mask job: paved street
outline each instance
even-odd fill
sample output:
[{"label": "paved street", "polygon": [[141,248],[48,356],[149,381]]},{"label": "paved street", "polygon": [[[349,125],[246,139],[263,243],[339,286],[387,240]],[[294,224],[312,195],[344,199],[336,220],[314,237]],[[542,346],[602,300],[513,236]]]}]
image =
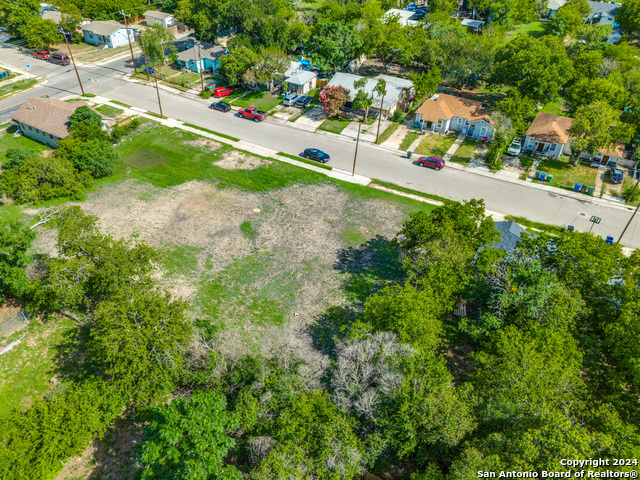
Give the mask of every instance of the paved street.
[{"label": "paved street", "polygon": [[[405,158],[373,145],[361,143],[358,152],[357,172],[361,175],[391,182],[414,189],[456,200],[483,198],[489,210],[501,213],[522,216],[535,221],[560,225],[574,225],[578,231],[587,231],[591,226],[589,219],[593,215],[603,218],[601,224],[593,226],[593,232],[602,236],[611,235],[617,240],[632,211],[623,206],[602,203],[585,196],[583,201],[561,194],[541,190],[530,184],[518,184],[447,167],[439,172],[419,168]],[[313,146],[327,151],[332,157],[331,164],[337,168],[351,172],[355,141],[347,138],[304,131],[290,126],[265,122],[257,124],[232,115],[212,111],[207,108],[209,102],[161,91],[161,98],[164,115],[236,137],[255,144],[291,154],[299,154],[304,148]],[[48,79],[47,83],[31,90],[0,101],[0,121],[8,119],[18,106],[30,97],[47,95],[59,97],[80,93],[73,67],[61,67],[28,57],[14,50],[3,48],[0,52],[0,64],[24,70],[25,63],[32,63],[31,73]],[[123,58],[102,66],[79,66],[86,93],[93,93],[128,104],[143,110],[159,111],[155,89],[125,81],[122,77],[128,72]],[[636,218],[625,234],[624,245],[636,248],[640,247],[640,218]]]}]

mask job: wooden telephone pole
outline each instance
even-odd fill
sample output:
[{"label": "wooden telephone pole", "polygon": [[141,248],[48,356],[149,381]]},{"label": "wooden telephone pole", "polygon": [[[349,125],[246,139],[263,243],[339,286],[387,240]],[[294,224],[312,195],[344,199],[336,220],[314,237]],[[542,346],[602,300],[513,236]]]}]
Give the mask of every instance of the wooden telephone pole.
[{"label": "wooden telephone pole", "polygon": [[82,95],[86,94],[85,93],[83,87],[75,61],[71,51],[70,47],[66,33],[63,29],[59,29],[62,34],[65,40],[68,50],[70,59],[71,59],[79,84],[81,91]]},{"label": "wooden telephone pole", "polygon": [[132,61],[133,68],[134,70],[134,74],[137,73],[136,64],[135,58],[133,53],[128,24],[127,17],[123,9],[120,12],[124,17],[128,40]]}]

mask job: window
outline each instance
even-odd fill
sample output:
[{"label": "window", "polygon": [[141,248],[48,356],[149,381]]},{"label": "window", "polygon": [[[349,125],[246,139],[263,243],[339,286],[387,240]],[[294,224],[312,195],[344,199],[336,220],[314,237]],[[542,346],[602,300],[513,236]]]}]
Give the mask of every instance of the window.
[{"label": "window", "polygon": [[443,122],[443,120],[439,119],[441,120],[438,120],[437,124],[437,128],[442,128]]},{"label": "window", "polygon": [[88,37],[92,39],[93,39],[93,33],[91,32],[86,32],[88,33]]},{"label": "window", "polygon": [[463,123],[463,119],[459,118],[458,119],[458,123],[459,125]]},{"label": "window", "polygon": [[486,135],[486,129],[487,131],[486,127],[482,127],[480,133],[482,136]]}]

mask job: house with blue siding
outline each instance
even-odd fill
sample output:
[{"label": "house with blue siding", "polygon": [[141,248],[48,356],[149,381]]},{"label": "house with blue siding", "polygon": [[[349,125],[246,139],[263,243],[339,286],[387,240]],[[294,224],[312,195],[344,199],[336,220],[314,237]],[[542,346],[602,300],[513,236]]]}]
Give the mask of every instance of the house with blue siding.
[{"label": "house with blue siding", "polygon": [[28,100],[16,111],[12,117],[12,123],[17,126],[24,136],[57,149],[58,140],[66,138],[71,134],[68,129],[69,123],[68,118],[74,113],[76,109],[82,106],[88,106],[86,102],[81,101],[75,102],[65,102],[57,99],[36,97],[33,97]]},{"label": "house with blue siding", "polygon": [[204,71],[215,73],[220,65],[219,58],[228,53],[228,49],[224,46],[211,44],[205,42],[201,42],[197,45],[191,43],[187,44],[187,48],[177,54],[177,65],[179,69],[187,69],[196,73]]},{"label": "house with blue siding", "polygon": [[493,130],[489,113],[481,102],[446,94],[440,93],[434,95],[423,103],[416,111],[415,126],[424,130],[445,134],[451,131],[462,133],[474,139],[493,138]]},{"label": "house with blue siding", "polygon": [[[82,27],[82,31],[86,42],[93,45],[107,45],[108,49],[128,44],[127,28],[118,22],[113,20],[107,21],[94,21]],[[134,29],[129,26],[129,35],[134,42]]]}]

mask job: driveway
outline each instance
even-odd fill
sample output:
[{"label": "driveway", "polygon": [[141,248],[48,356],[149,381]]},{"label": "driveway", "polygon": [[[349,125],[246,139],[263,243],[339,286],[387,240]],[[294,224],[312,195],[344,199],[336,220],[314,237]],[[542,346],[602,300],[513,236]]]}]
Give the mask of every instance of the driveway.
[{"label": "driveway", "polygon": [[315,132],[320,125],[328,118],[321,107],[315,107],[307,112],[299,118],[294,122],[297,127],[304,130],[311,132]]}]

